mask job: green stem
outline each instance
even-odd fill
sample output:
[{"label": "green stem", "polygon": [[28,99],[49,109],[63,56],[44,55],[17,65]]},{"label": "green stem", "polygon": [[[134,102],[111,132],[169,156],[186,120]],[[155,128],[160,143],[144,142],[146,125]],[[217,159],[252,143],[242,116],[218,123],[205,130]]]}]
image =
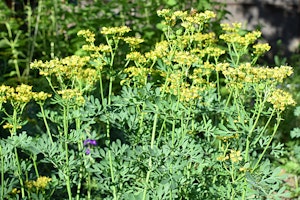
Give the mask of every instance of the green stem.
[{"label": "green stem", "polygon": [[39,174],[36,161],[37,156],[35,155],[31,155],[31,158],[33,162],[33,164],[37,178],[39,177]]},{"label": "green stem", "polygon": [[267,128],[271,120],[272,119],[275,112],[275,110],[272,110],[272,112],[268,120],[265,125],[260,134],[254,142],[253,145],[255,145],[259,140],[260,139]]},{"label": "green stem", "polygon": [[[155,136],[157,124],[158,118],[158,107],[156,106],[155,114],[154,117],[154,121],[152,129],[152,133],[151,140],[150,148],[152,149],[154,148]],[[145,200],[146,198],[147,191],[148,187],[148,183],[150,178],[150,176],[152,169],[152,157],[150,156],[148,165],[149,167],[149,169],[147,173],[145,185],[143,194],[143,198],[141,199]]]},{"label": "green stem", "polygon": [[42,103],[38,103],[40,107],[42,115],[42,116],[46,129],[48,135],[52,145],[53,145],[53,140],[50,130],[47,120],[45,114],[44,109]]},{"label": "green stem", "polygon": [[256,168],[257,168],[263,157],[265,153],[269,147],[271,143],[272,142],[275,135],[282,119],[279,112],[278,114],[277,112],[277,121],[274,127],[273,132],[270,139],[269,140],[262,153],[261,153],[259,158],[256,163],[254,167],[252,168],[251,173],[253,173]]},{"label": "green stem", "polygon": [[14,147],[14,153],[15,155],[16,163],[18,170],[18,176],[21,188],[21,194],[22,198],[25,198],[25,193],[24,184],[23,180],[21,176],[22,172],[20,163],[18,154],[17,149],[18,148]]},{"label": "green stem", "polygon": [[5,187],[4,182],[5,184],[4,179],[4,158],[2,150],[2,146],[0,144],[0,149],[1,165],[1,170],[2,168],[1,173],[1,184],[2,182],[1,187],[1,196],[0,196],[3,200],[4,198],[4,185]]},{"label": "green stem", "polygon": [[[80,198],[81,182],[82,182],[84,167],[85,166],[81,165],[79,171],[79,178],[77,186],[77,191],[76,200],[79,200]],[[78,144],[78,150],[80,153],[82,161],[84,158],[84,156],[82,152],[83,150],[83,145],[82,143],[83,139],[82,137],[84,136],[81,136],[81,138],[78,143],[77,146]],[[79,117],[78,116],[75,120],[76,127],[76,131],[79,132],[81,128],[81,121]]]},{"label": "green stem", "polygon": [[114,173],[112,162],[111,150],[108,151],[109,157],[110,170],[111,176],[113,187],[112,186],[113,190],[113,196],[114,198],[112,199],[117,200],[117,193],[115,184]]},{"label": "green stem", "polygon": [[[32,60],[35,46],[36,44],[36,40],[38,32],[39,26],[40,17],[43,4],[43,0],[39,0],[37,11],[37,14],[36,21],[34,29],[34,34],[32,38],[31,35],[31,26],[32,25],[28,24],[28,36],[33,39],[30,45],[29,43],[30,48],[29,46],[28,61],[27,66],[23,73],[24,76],[28,76],[29,74],[30,68],[30,64]],[[32,10],[30,9],[31,14],[32,12]],[[27,20],[30,22],[31,22],[31,20]],[[30,6],[28,7],[30,8]]]},{"label": "green stem", "polygon": [[102,74],[100,70],[99,71],[99,87],[101,99],[102,104],[103,103],[104,99],[103,84],[102,79]]},{"label": "green stem", "polygon": [[91,198],[91,179],[90,172],[88,172],[88,176],[87,183],[88,181],[87,185],[88,184],[87,196],[87,200],[90,200]]},{"label": "green stem", "polygon": [[252,126],[252,127],[248,134],[246,141],[245,159],[246,162],[250,161],[249,160],[249,153],[250,143],[250,139],[255,128],[260,118],[261,112],[262,112],[264,107],[264,103],[266,101],[261,102],[257,113],[256,115],[256,119],[253,125]]},{"label": "green stem", "polygon": [[68,127],[69,111],[69,107],[68,105],[64,105],[63,108],[63,121],[64,137],[64,141],[66,157],[65,156],[66,162],[66,170],[67,170],[65,174],[66,182],[67,191],[69,199],[70,200],[72,200],[71,186],[70,179],[69,159],[68,141]]}]

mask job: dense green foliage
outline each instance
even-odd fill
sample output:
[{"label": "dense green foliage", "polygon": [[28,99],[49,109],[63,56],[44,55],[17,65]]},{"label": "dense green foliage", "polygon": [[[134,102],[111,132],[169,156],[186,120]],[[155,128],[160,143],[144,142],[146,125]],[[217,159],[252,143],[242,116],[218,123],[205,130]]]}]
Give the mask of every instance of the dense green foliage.
[{"label": "dense green foliage", "polygon": [[[5,12],[0,13],[1,21],[1,70],[0,104],[2,132],[0,143],[1,199],[192,199],[270,199],[297,198],[299,191],[297,183],[299,173],[299,130],[296,120],[287,123],[289,109],[296,104],[291,94],[285,90],[289,84],[292,92],[296,93],[296,83],[285,81],[294,72],[290,66],[279,66],[272,68],[260,66],[257,62],[271,46],[259,42],[261,32],[243,30],[240,24],[219,24],[226,12],[220,4],[209,0],[184,2],[172,0],[140,1],[89,1],[73,2],[43,0],[34,5],[25,5],[22,11],[11,10],[1,2],[0,6]],[[288,147],[284,149],[280,139],[286,126],[291,131],[290,136],[293,140],[285,141]],[[287,177],[281,167],[295,175],[295,186],[290,188],[286,183]],[[299,116],[298,106],[294,115]]]}]

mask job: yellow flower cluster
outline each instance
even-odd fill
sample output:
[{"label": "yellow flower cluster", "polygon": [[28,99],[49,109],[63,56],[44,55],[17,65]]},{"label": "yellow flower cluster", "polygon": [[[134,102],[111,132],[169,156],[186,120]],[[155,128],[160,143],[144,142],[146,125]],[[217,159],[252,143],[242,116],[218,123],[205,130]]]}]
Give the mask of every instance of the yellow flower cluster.
[{"label": "yellow flower cluster", "polygon": [[291,105],[292,106],[296,105],[296,103],[293,98],[291,94],[287,92],[280,89],[276,89],[276,90],[272,92],[272,94],[268,97],[267,101],[273,104],[274,109],[281,111],[284,111],[286,107]]},{"label": "yellow flower cluster", "polygon": [[231,25],[227,23],[222,23],[221,26],[222,30],[226,32],[236,33],[241,29],[242,25],[241,23],[232,23]]},{"label": "yellow flower cluster", "polygon": [[70,77],[75,73],[81,69],[89,62],[90,58],[89,56],[79,57],[81,56],[74,55],[72,56],[66,57],[62,59],[57,58],[49,61],[43,62],[39,60],[40,61],[35,61],[29,66],[33,69],[39,69],[40,73],[40,75],[47,76],[53,75],[57,76],[62,75],[69,77]]},{"label": "yellow flower cluster", "polygon": [[60,59],[55,59],[48,61],[44,62],[40,61],[35,61],[30,65],[32,69],[39,69],[41,75],[45,76],[49,76],[53,75],[60,78],[62,82],[66,80],[72,80],[72,82],[80,84],[81,86],[85,86],[86,88],[90,89],[93,84],[97,81],[97,71],[94,69],[88,68],[87,66],[90,60],[90,56],[80,56],[75,55],[67,57]]},{"label": "yellow flower cluster", "polygon": [[173,22],[170,24],[174,24],[175,25],[176,20],[179,19],[182,21],[182,26],[185,27],[189,27],[190,24],[202,24],[208,22],[210,19],[215,17],[216,15],[215,13],[211,11],[207,11],[200,13],[194,12],[194,10],[189,13],[186,11],[176,11],[174,12],[168,9],[165,9],[157,11],[158,16],[162,16],[168,22]]},{"label": "yellow flower cluster", "polygon": [[174,54],[174,56],[173,61],[179,64],[180,65],[190,66],[194,63],[197,63],[199,61],[197,56],[194,55],[187,51],[176,51]]},{"label": "yellow flower cluster", "polygon": [[[13,129],[14,127],[14,125],[8,122],[7,122],[3,125],[3,129]],[[23,128],[19,125],[15,128],[19,129]]]},{"label": "yellow flower cluster", "polygon": [[215,36],[216,37],[215,33],[211,32],[212,33],[205,33],[198,32],[194,33],[191,37],[190,35],[190,39],[194,40],[195,41],[208,44],[214,43],[216,40]]},{"label": "yellow flower cluster", "polygon": [[271,46],[267,43],[263,43],[265,44],[258,43],[260,44],[253,45],[254,50],[255,49],[253,53],[256,55],[261,55],[270,50],[271,48]]},{"label": "yellow flower cluster", "polygon": [[116,35],[121,36],[125,34],[126,33],[130,32],[132,30],[128,27],[126,26],[122,26],[120,27],[103,27],[101,31],[101,34],[108,35]]},{"label": "yellow flower cluster", "polygon": [[169,51],[169,45],[168,41],[163,41],[156,43],[155,48],[155,49],[149,52],[147,52],[146,51],[145,56],[147,59],[158,60],[156,59],[161,58],[167,56]]},{"label": "yellow flower cluster", "polygon": [[271,82],[275,83],[278,82],[282,82],[286,77],[290,76],[293,72],[293,71],[292,67],[286,66],[276,67],[272,68],[258,67],[254,67],[249,63],[244,63],[235,68],[232,67],[222,68],[222,72],[225,76],[230,82],[241,83],[252,83]]},{"label": "yellow flower cluster", "polygon": [[238,149],[238,151],[234,150],[231,150],[229,156],[231,161],[234,163],[238,162],[242,160],[241,153]]},{"label": "yellow flower cluster", "polygon": [[81,30],[76,34],[79,36],[83,36],[88,43],[94,43],[95,39],[95,34],[89,30]]},{"label": "yellow flower cluster", "polygon": [[48,98],[52,96],[51,94],[47,93],[46,93],[42,91],[43,92],[34,93],[33,95],[33,99],[36,101],[44,101]]},{"label": "yellow flower cluster", "polygon": [[239,134],[236,133],[236,134],[224,136],[217,136],[216,138],[223,141],[223,142],[227,142],[231,139],[235,139],[239,138]]},{"label": "yellow flower cluster", "polygon": [[[108,45],[100,44],[99,46],[91,45],[83,45],[82,48],[83,50],[88,51],[100,52],[104,52],[106,53],[111,52],[111,47]],[[99,56],[98,54],[97,56]]]},{"label": "yellow flower cluster", "polygon": [[15,195],[21,192],[21,191],[16,188],[13,188],[11,192],[10,193]]},{"label": "yellow flower cluster", "polygon": [[239,33],[241,26],[240,22],[239,24],[233,23],[231,27],[229,24],[221,24],[222,30],[225,31],[225,34],[222,34],[218,37],[223,40],[227,43],[230,44],[235,43],[233,44],[238,44],[242,47],[246,47],[251,44],[253,44],[260,36],[261,38],[261,32],[259,31],[253,31],[246,34],[244,36]]},{"label": "yellow flower cluster", "polygon": [[75,103],[75,104],[79,105],[83,105],[85,102],[85,100],[83,96],[82,92],[81,92],[76,89],[64,89],[66,90],[61,90],[57,92],[60,96],[61,94],[62,99],[67,101],[70,102],[68,101],[73,101],[74,99]]},{"label": "yellow flower cluster", "polygon": [[41,177],[38,177],[36,181],[27,181],[26,183],[26,187],[30,190],[34,188],[36,188],[38,190],[42,189],[42,190],[46,188],[48,184],[52,179],[48,177],[44,176],[39,176]]},{"label": "yellow flower cluster", "polygon": [[183,76],[182,73],[178,72],[175,72],[171,74],[170,75],[165,81],[169,83],[167,87],[166,89],[165,87],[165,92],[168,93],[178,96],[179,100],[183,102],[188,102],[192,100],[199,99],[201,98],[200,93],[204,91],[205,89],[206,88],[195,85],[191,85],[183,80]]},{"label": "yellow flower cluster", "polygon": [[156,71],[152,69],[140,67],[136,67],[132,66],[133,67],[129,67],[124,70],[124,74],[125,72],[128,76],[128,77],[124,79],[119,83],[122,85],[126,84],[130,85],[131,81],[132,82],[139,84],[136,86],[140,86],[145,84],[146,82],[147,76],[151,74],[156,73]]},{"label": "yellow flower cluster", "polygon": [[241,152],[238,150],[239,151],[234,150],[230,150],[230,151],[229,155],[221,155],[216,158],[218,161],[222,161],[222,162],[227,160],[230,159],[232,163],[236,163],[242,160]]},{"label": "yellow flower cluster", "polygon": [[16,87],[14,92],[10,94],[8,94],[9,96],[8,98],[12,100],[10,101],[24,103],[28,103],[32,98],[32,86],[27,85],[23,84]]},{"label": "yellow flower cluster", "polygon": [[144,40],[140,38],[132,37],[125,37],[121,39],[125,40],[124,41],[132,47],[135,47],[144,42]]},{"label": "yellow flower cluster", "polygon": [[215,66],[212,64],[208,62],[206,62],[202,65],[201,65],[193,71],[193,74],[197,76],[197,77],[210,76],[213,71],[215,70]]},{"label": "yellow flower cluster", "polygon": [[218,58],[219,57],[224,54],[225,54],[225,50],[221,50],[223,49],[216,47],[210,46],[208,47],[203,50],[205,53],[206,54],[210,56]]},{"label": "yellow flower cluster", "polygon": [[0,88],[0,105],[3,103],[7,103],[5,102],[9,99],[6,98],[10,97],[10,94],[14,93],[14,88],[13,88],[9,86],[3,85],[1,85]]},{"label": "yellow flower cluster", "polygon": [[49,97],[52,95],[44,92],[33,92],[32,90],[32,86],[22,84],[14,88],[9,86],[1,85],[0,88],[0,98],[3,103],[7,102],[5,101],[10,101],[14,103],[21,104],[26,104],[32,100],[33,99],[36,101],[44,101]]},{"label": "yellow flower cluster", "polygon": [[223,162],[229,159],[229,156],[227,155],[223,156],[225,155],[221,155],[216,158],[218,162],[219,161]]},{"label": "yellow flower cluster", "polygon": [[140,64],[143,64],[147,62],[146,58],[139,52],[135,52],[137,51],[133,52],[132,52],[126,55],[126,59],[129,60],[135,61],[136,62]]}]

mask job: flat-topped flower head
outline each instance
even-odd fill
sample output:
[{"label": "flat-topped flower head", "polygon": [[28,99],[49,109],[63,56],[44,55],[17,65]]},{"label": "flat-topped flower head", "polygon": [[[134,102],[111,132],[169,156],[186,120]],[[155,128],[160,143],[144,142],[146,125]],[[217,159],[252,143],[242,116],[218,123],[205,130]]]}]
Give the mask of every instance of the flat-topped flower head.
[{"label": "flat-topped flower head", "polygon": [[233,163],[234,163],[238,162],[242,160],[241,152],[238,150],[239,151],[233,150],[232,149],[229,155],[230,159]]},{"label": "flat-topped flower head", "polygon": [[122,26],[120,27],[103,27],[101,31],[101,34],[108,35],[116,35],[121,36],[125,34],[126,33],[130,32],[132,30],[128,27],[126,26]]},{"label": "flat-topped flower head", "polygon": [[272,94],[268,97],[267,101],[273,104],[273,108],[279,111],[283,111],[285,110],[287,106],[292,106],[296,105],[296,103],[293,98],[291,94],[287,92],[280,89],[276,89],[276,90],[272,92]]},{"label": "flat-topped flower head", "polygon": [[50,181],[53,179],[50,178],[45,176],[42,176],[38,177],[36,181],[33,182],[33,186],[34,186],[38,189],[45,189]]},{"label": "flat-topped flower head", "polygon": [[144,42],[144,39],[133,37],[123,37],[125,38],[121,38],[128,44],[129,44],[130,47],[136,47],[140,44]]},{"label": "flat-topped flower head", "polygon": [[46,93],[42,91],[43,92],[37,92],[36,94],[36,91],[33,95],[33,99],[38,102],[42,102],[46,100],[48,98],[52,96],[51,94],[47,93]]},{"label": "flat-topped flower head", "polygon": [[260,55],[264,54],[264,53],[269,51],[271,48],[271,46],[267,43],[261,43],[253,45],[254,51],[253,53],[256,55]]},{"label": "flat-topped flower head", "polygon": [[83,36],[88,43],[94,43],[95,39],[95,34],[91,31],[89,29],[87,30],[81,30],[76,34],[79,36]]}]

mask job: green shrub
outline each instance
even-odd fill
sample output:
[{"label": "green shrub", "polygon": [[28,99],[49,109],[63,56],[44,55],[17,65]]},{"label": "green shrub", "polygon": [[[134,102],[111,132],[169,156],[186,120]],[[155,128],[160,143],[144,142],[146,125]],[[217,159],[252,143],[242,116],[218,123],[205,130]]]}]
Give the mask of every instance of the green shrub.
[{"label": "green shrub", "polygon": [[[290,106],[295,104],[290,94],[277,87],[284,79],[292,74],[292,68],[287,66],[269,68],[256,65],[256,60],[271,47],[266,44],[256,44],[261,32],[254,31],[248,32],[242,31],[240,24],[221,24],[221,32],[214,32],[210,22],[216,16],[212,11],[198,12],[171,11],[165,8],[157,13],[164,19],[161,25],[165,39],[157,43],[147,52],[140,51],[138,47],[144,40],[130,36],[130,29],[126,26],[101,28],[102,40],[107,42],[98,44],[92,31],[83,29],[77,33],[87,41],[82,47],[82,54],[48,61],[36,61],[30,64],[32,69],[38,69],[40,74],[46,78],[52,90],[51,94],[33,91],[29,85],[21,85],[16,88],[1,86],[1,107],[6,118],[2,121],[11,134],[1,140],[1,198],[15,197],[33,199],[51,198],[70,199],[256,199],[281,199],[289,196],[284,187],[280,168],[275,168],[271,158],[279,158],[283,152],[282,145],[273,141],[282,120],[282,113]],[[24,110],[31,100],[36,101],[41,111],[38,115],[44,124],[36,123],[37,131],[32,137],[28,131],[22,131]],[[130,51],[125,55],[119,53],[125,45]],[[124,65],[120,66],[116,60],[124,60]]]}]

